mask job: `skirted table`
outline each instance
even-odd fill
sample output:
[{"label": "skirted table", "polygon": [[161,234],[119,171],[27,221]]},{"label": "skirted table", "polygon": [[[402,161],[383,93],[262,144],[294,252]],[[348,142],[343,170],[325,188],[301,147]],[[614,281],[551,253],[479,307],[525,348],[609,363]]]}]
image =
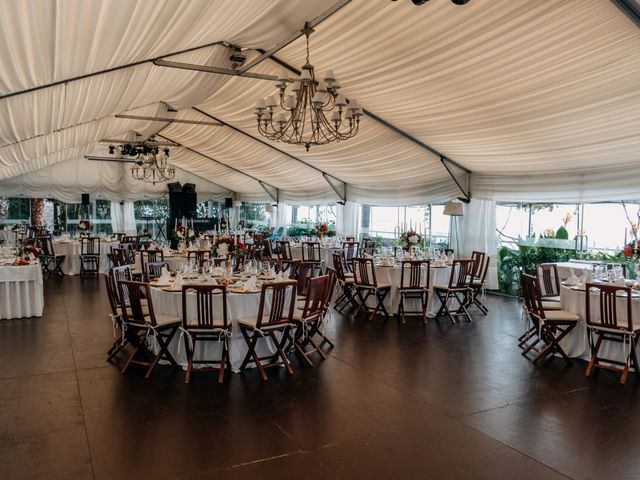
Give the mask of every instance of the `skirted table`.
[{"label": "skirted table", "polygon": [[0,319],[7,319],[29,317],[38,317],[42,316],[44,306],[43,287],[43,280],[41,267],[38,261],[31,264],[23,266],[0,266]]},{"label": "skirted table", "polygon": [[[54,240],[53,243],[55,254],[62,254],[67,255],[61,265],[61,269],[65,275],[79,275],[81,268],[80,256],[81,248],[81,243],[77,240]],[[119,244],[118,242],[106,241],[101,240],[100,249],[100,262],[99,269],[100,273],[104,273],[109,270],[110,264],[107,254],[111,252],[112,247],[116,248]]]}]

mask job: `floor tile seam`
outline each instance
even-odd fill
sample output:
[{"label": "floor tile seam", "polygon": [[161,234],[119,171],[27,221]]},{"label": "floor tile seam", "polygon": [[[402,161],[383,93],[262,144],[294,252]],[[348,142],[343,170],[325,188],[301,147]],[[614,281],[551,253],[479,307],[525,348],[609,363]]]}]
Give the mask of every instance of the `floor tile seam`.
[{"label": "floor tile seam", "polygon": [[519,454],[531,460],[536,463],[545,467],[555,472],[568,479],[573,480],[577,480],[576,478],[571,476],[567,473],[563,472],[552,466],[547,464],[540,460],[499,439],[473,425],[463,422],[461,418],[454,418],[451,420],[457,422],[462,425],[472,429],[484,436],[490,438],[498,443]]},{"label": "floor tile seam", "polygon": [[67,304],[66,297],[64,297],[63,304],[64,304],[67,333],[69,337],[69,341],[71,348],[72,357],[74,366],[74,373],[81,415],[83,428],[85,435],[85,439],[87,446],[87,450],[91,467],[92,478],[95,480],[95,469],[92,454],[90,441],[88,433],[87,424],[82,394],[81,391],[77,365],[76,356],[68,320],[67,309]]},{"label": "floor tile seam", "polygon": [[381,384],[397,392],[398,392],[419,404],[425,406],[432,408],[438,413],[450,417],[447,413],[435,405],[414,396],[408,392],[402,389],[388,383],[376,377],[364,370],[362,370],[347,361],[333,355],[332,357],[356,370],[361,372],[368,377]]}]

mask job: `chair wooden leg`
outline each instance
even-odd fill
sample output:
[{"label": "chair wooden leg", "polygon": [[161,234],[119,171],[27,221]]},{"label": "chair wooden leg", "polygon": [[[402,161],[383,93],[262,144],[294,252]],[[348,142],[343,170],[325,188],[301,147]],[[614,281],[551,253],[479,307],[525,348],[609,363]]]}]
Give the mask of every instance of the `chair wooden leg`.
[{"label": "chair wooden leg", "polygon": [[193,351],[190,347],[189,343],[189,339],[186,334],[184,338],[185,345],[185,349],[187,357],[187,368],[185,374],[185,383],[190,383],[191,372],[193,367],[193,358],[195,350],[195,346],[196,338],[197,337],[193,336]]},{"label": "chair wooden leg", "polygon": [[218,383],[221,384],[224,382],[225,369],[226,367],[228,352],[227,347],[227,343],[226,338],[223,344],[223,349],[221,358],[220,363],[220,367],[218,375]]},{"label": "chair wooden leg", "polygon": [[293,374],[293,370],[287,357],[283,349],[284,345],[288,338],[288,331],[290,327],[285,327],[285,328],[281,342],[278,342],[274,331],[269,332],[272,339],[277,350],[278,354],[282,360],[289,374]]}]

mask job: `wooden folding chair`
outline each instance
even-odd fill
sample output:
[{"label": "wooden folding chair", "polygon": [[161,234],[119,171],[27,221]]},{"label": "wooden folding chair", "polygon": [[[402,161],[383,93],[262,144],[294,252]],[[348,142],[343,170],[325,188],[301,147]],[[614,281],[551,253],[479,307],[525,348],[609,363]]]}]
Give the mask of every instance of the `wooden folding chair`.
[{"label": "wooden folding chair", "polygon": [[199,250],[188,250],[187,255],[187,261],[195,260],[197,266],[201,266],[204,261],[211,259],[211,250],[201,249]]},{"label": "wooden folding chair", "polygon": [[557,267],[557,265],[552,263],[544,263],[537,266],[536,271],[538,282],[540,286],[542,299],[546,301],[553,301],[560,302],[560,282]]},{"label": "wooden folding chair", "polygon": [[558,354],[564,358],[567,363],[572,363],[560,345],[560,341],[574,329],[580,319],[577,314],[562,310],[545,311],[542,305],[542,296],[540,286],[536,277],[521,273],[522,290],[525,302],[525,311],[530,317],[532,324],[537,330],[529,339],[528,343],[523,350],[522,355],[526,356],[531,350],[538,354],[533,358],[533,363],[537,363],[548,356]]},{"label": "wooden folding chair", "polygon": [[350,305],[354,308],[358,308],[358,304],[354,295],[354,281],[352,273],[347,273],[345,253],[343,251],[339,252],[334,252],[332,255],[334,267],[336,274],[340,293],[334,302],[334,306],[341,314],[345,308]]},{"label": "wooden folding chair", "polygon": [[476,273],[479,273],[479,276],[473,275],[470,285],[470,295],[469,295],[467,308],[473,305],[477,306],[483,314],[487,315],[488,310],[482,301],[486,284],[486,278],[490,261],[490,257],[484,258],[484,253],[480,271],[476,267]]},{"label": "wooden folding chair", "polygon": [[81,251],[80,256],[80,275],[90,274],[99,275],[100,258],[100,237],[81,237],[80,240]]},{"label": "wooden folding chair", "polygon": [[[398,309],[398,315],[403,325],[407,323],[405,316],[420,316],[425,325],[427,322],[427,311],[429,295],[430,269],[430,260],[403,260],[401,263],[401,278],[399,290],[400,298]],[[421,310],[409,311],[405,310],[405,299],[419,300],[421,305]]]},{"label": "wooden folding chair", "polygon": [[150,249],[143,249],[139,251],[143,281],[149,281],[150,279],[149,274],[147,266],[150,263],[164,262],[164,253],[162,250]]},{"label": "wooden folding chair", "polygon": [[321,253],[321,247],[319,242],[302,242],[302,250],[301,254],[302,258],[302,262],[309,263],[319,264],[322,262]]},{"label": "wooden folding chair", "polygon": [[279,252],[278,258],[281,260],[282,264],[283,271],[287,272],[288,270],[290,276],[295,276],[297,273],[297,266],[300,260],[294,260],[292,255],[291,248],[289,241],[277,241],[277,244]]},{"label": "wooden folding chair", "polygon": [[162,269],[165,268],[169,269],[169,264],[164,261],[158,261],[154,262],[148,262],[146,265],[146,274],[147,282],[161,277],[162,273]]},{"label": "wooden folding chair", "polygon": [[[387,283],[378,283],[375,272],[373,258],[354,257],[352,261],[352,265],[354,276],[354,289],[360,303],[354,312],[354,316],[358,315],[360,311],[364,310],[369,312],[369,320],[372,320],[379,312],[384,314],[387,319],[390,316],[384,305],[384,300],[390,291],[391,285]],[[366,305],[366,301],[372,294],[376,299],[376,305],[373,309]]]},{"label": "wooden folding chair", "polygon": [[309,366],[314,366],[309,356],[314,353],[318,353],[323,359],[327,358],[325,354],[315,342],[314,337],[318,332],[325,309],[325,301],[330,278],[327,274],[309,279],[308,290],[302,309],[294,315],[294,321],[297,325],[294,343],[295,350]]},{"label": "wooden folding chair", "polygon": [[342,252],[344,252],[345,259],[347,268],[347,272],[351,272],[352,259],[359,256],[359,243],[355,241],[346,241],[342,243]]},{"label": "wooden folding chair", "polygon": [[[183,285],[182,292],[182,330],[185,334],[184,339],[188,362],[185,374],[185,383],[189,383],[192,371],[193,365],[210,364],[218,365],[218,383],[224,383],[225,366],[231,369],[229,354],[229,345],[228,341],[232,334],[227,312],[227,295],[226,286],[214,285]],[[202,358],[194,360],[194,356],[197,344],[203,342],[222,342],[222,352],[220,358]],[[195,293],[196,313],[195,319],[191,318],[188,306],[188,299],[190,292]],[[222,310],[222,315],[214,315],[214,303],[221,302]],[[201,371],[211,371],[216,369],[212,367],[204,367],[196,370]]]},{"label": "wooden folding chair", "polygon": [[[436,317],[446,314],[452,324],[456,323],[454,317],[465,316],[470,323],[472,320],[466,307],[470,293],[471,288],[470,284],[471,274],[474,268],[474,261],[468,260],[454,260],[451,267],[451,271],[449,281],[447,285],[434,285],[433,290],[440,301],[441,305]],[[452,301],[458,303],[458,308],[454,310],[449,305]]]},{"label": "wooden folding chair", "polygon": [[[630,287],[596,284],[586,284],[586,322],[588,331],[591,356],[585,374],[588,378],[595,369],[605,369],[621,373],[620,383],[625,384],[630,368],[635,372],[636,377],[640,377],[640,371],[637,354],[637,344],[640,331],[640,325],[634,323],[632,312],[632,291]],[[604,342],[622,343],[625,356],[624,361],[600,355],[600,350]],[[594,311],[591,306],[592,291],[598,294],[598,306]],[[613,365],[623,366],[623,368],[617,368]]]},{"label": "wooden folding chair", "polygon": [[298,299],[304,298],[307,296],[309,279],[322,275],[323,273],[321,264],[313,262],[300,262],[297,266],[297,293]]},{"label": "wooden folding chair", "polygon": [[[153,308],[149,283],[122,280],[117,282],[120,299],[120,303],[123,320],[122,324],[124,330],[131,330],[139,339],[133,351],[121,370],[124,375],[131,364],[140,364],[148,367],[145,378],[150,378],[159,361],[166,358],[173,366],[178,367],[178,365],[168,349],[169,344],[178,330],[181,322],[179,317],[164,315],[156,315]],[[137,358],[141,352],[150,333],[153,335],[158,345],[158,352],[151,362],[141,358]]]},{"label": "wooden folding chair", "polygon": [[[284,365],[290,375],[294,372],[285,352],[286,344],[294,342],[292,333],[296,325],[293,319],[296,297],[296,281],[284,281],[262,285],[260,301],[257,317],[239,320],[239,327],[248,348],[246,355],[239,370],[244,370],[251,360],[255,365],[261,377],[264,381],[268,379],[265,368],[278,365]],[[270,340],[277,353],[260,357],[255,349],[261,340],[265,342]],[[270,307],[267,312],[267,295],[270,296]],[[276,337],[280,334],[280,340]]]},{"label": "wooden folding chair", "polygon": [[61,266],[66,257],[66,254],[55,254],[54,248],[52,240],[50,236],[42,236],[37,239],[37,244],[41,249],[42,252],[41,257],[43,273],[48,275],[50,273],[61,275],[65,273],[61,270]]}]

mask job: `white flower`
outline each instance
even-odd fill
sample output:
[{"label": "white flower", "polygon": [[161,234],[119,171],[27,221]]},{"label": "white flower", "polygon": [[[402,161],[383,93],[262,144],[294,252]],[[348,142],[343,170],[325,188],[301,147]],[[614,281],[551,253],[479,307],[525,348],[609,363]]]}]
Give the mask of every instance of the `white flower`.
[{"label": "white flower", "polygon": [[409,242],[409,243],[413,244],[417,244],[419,240],[419,239],[418,235],[413,235],[408,238]]},{"label": "white flower", "polygon": [[220,243],[217,248],[217,252],[218,256],[222,257],[227,255],[229,250],[228,249],[229,247],[227,243]]}]

